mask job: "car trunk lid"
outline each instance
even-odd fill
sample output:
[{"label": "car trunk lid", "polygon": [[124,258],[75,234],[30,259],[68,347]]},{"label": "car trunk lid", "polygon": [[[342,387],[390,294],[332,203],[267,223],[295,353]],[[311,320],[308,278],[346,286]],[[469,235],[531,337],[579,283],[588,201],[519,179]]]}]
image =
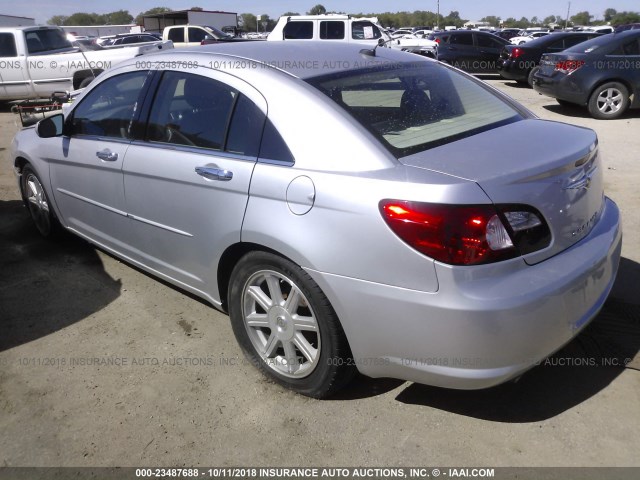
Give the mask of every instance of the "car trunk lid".
[{"label": "car trunk lid", "polygon": [[542,214],[551,232],[551,243],[547,248],[523,256],[528,264],[536,264],[568,248],[585,237],[598,221],[603,206],[603,176],[597,148],[597,136],[592,130],[555,122],[532,119],[527,119],[399,159],[405,165],[432,170],[476,182],[496,205],[513,204],[524,204],[535,208]]},{"label": "car trunk lid", "polygon": [[542,55],[539,65],[540,67],[538,74],[545,77],[551,77],[555,72],[559,71],[565,74],[569,74],[576,70],[585,64],[585,59],[586,55],[582,53],[547,53]]}]

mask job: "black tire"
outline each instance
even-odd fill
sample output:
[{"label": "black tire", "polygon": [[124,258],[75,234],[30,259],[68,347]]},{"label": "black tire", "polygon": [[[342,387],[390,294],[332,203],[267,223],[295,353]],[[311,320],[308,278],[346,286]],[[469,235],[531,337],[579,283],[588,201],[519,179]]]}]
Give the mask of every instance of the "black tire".
[{"label": "black tire", "polygon": [[21,179],[21,183],[23,198],[25,204],[36,227],[41,235],[46,238],[55,238],[59,236],[62,231],[62,227],[57,219],[45,190],[40,179],[34,170],[28,163],[23,169]]},{"label": "black tire", "polygon": [[87,87],[95,78],[96,77],[90,76],[85,78],[80,82],[80,83],[78,88],[81,89]]},{"label": "black tire", "polygon": [[527,84],[531,87],[533,87],[533,81],[534,75],[541,69],[539,68],[541,67],[537,66],[533,68],[532,68],[529,73],[527,79]]},{"label": "black tire", "polygon": [[618,82],[608,82],[596,88],[590,97],[587,106],[590,113],[595,119],[616,119],[623,115],[629,106],[629,96],[627,88],[622,84]]},{"label": "black tire", "polygon": [[[247,359],[272,380],[301,394],[316,398],[325,398],[335,393],[351,379],[355,372],[347,339],[335,312],[321,289],[307,273],[291,261],[267,252],[256,251],[246,254],[235,267],[231,276],[228,297],[229,312],[234,334]],[[295,313],[297,320],[292,319]]]}]

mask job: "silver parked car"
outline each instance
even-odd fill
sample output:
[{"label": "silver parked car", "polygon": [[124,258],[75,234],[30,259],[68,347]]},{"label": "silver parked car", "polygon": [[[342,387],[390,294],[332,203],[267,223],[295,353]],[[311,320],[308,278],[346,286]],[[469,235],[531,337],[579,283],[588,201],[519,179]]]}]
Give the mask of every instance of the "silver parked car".
[{"label": "silver parked car", "polygon": [[124,63],[100,75],[64,114],[51,117],[17,134],[11,149],[22,195],[39,231],[46,236],[65,228],[122,259],[203,298],[229,314],[238,341],[246,355],[268,376],[299,393],[316,397],[328,397],[347,382],[355,370],[372,377],[392,377],[457,389],[481,389],[515,378],[572,339],[600,310],[612,286],[619,262],[622,235],[618,207],[603,194],[603,169],[594,131],[538,119],[521,106],[476,79],[436,61],[388,49],[338,44],[266,42],[208,46],[156,54]]}]

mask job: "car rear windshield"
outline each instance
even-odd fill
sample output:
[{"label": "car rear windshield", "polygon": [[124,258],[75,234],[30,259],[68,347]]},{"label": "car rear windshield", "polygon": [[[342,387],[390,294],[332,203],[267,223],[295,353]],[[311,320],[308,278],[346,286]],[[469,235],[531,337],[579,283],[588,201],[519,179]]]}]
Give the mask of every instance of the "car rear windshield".
[{"label": "car rear windshield", "polygon": [[423,61],[344,72],[311,78],[306,80],[324,93],[353,116],[360,123],[382,141],[385,146],[398,158],[406,156],[523,119],[523,114],[479,82],[435,62]]},{"label": "car rear windshield", "polygon": [[614,34],[608,34],[582,42],[567,49],[563,52],[578,53],[588,53],[593,52],[603,47],[607,47],[610,44]]}]

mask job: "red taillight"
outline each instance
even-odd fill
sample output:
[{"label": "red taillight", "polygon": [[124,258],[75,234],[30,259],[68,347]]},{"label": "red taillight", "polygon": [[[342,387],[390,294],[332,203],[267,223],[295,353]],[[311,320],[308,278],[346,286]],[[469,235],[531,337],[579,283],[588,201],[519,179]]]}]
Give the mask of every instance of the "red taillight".
[{"label": "red taillight", "polygon": [[441,40],[438,36],[437,38],[436,36],[435,41],[438,45],[439,44]]},{"label": "red taillight", "polygon": [[556,63],[555,67],[555,71],[558,71],[565,74],[570,74],[577,70],[585,64],[585,60],[563,60],[565,61],[560,61]]},{"label": "red taillight", "polygon": [[511,50],[510,57],[513,59],[515,59],[521,56],[524,52],[524,50],[520,48],[514,48]]},{"label": "red taillight", "polygon": [[495,208],[490,205],[445,205],[395,200],[382,200],[379,205],[383,217],[393,232],[414,249],[438,261],[454,265],[470,265],[488,263],[515,257],[518,253],[500,219]]}]

